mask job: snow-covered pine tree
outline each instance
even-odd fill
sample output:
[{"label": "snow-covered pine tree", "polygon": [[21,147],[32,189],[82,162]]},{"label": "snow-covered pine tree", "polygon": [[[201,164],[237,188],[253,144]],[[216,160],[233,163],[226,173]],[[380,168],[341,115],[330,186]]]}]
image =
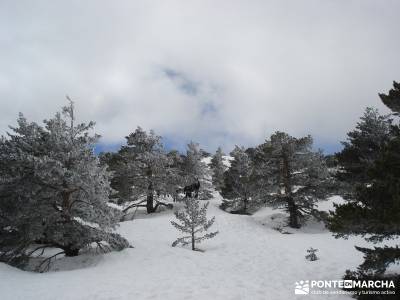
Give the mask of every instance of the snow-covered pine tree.
[{"label": "snow-covered pine tree", "polygon": [[[196,250],[196,245],[206,239],[212,238],[218,234],[218,231],[207,233],[205,233],[213,224],[215,220],[215,217],[213,217],[209,220],[207,220],[207,210],[209,202],[205,203],[201,208],[200,205],[200,201],[198,200],[187,198],[185,202],[184,210],[176,211],[175,216],[179,223],[171,220],[171,224],[180,231],[186,235],[179,238],[172,243],[173,248],[179,244],[186,245],[191,244],[192,250]],[[205,234],[198,236],[203,233]]]},{"label": "snow-covered pine tree", "polygon": [[167,155],[162,144],[160,136],[157,136],[152,130],[148,133],[139,127],[135,131],[126,137],[127,141],[127,145],[122,147],[119,153],[125,162],[126,173],[128,173],[132,183],[130,196],[129,199],[137,201],[128,208],[141,206],[146,207],[148,213],[154,213],[160,205],[170,207],[170,205],[160,201],[159,196],[166,193],[168,190],[169,177],[173,175],[173,169],[172,165],[173,161]]},{"label": "snow-covered pine tree", "polygon": [[221,191],[224,183],[224,174],[227,168],[224,164],[223,159],[223,153],[221,147],[219,147],[216,151],[214,155],[212,157],[210,165],[212,172],[212,182],[214,186],[214,187],[217,191]]},{"label": "snow-covered pine tree", "polygon": [[377,109],[371,108],[366,108],[364,114],[360,119],[355,128],[347,134],[347,141],[341,142],[344,147],[342,151],[336,154],[336,156],[339,166],[339,170],[336,174],[338,181],[342,183],[343,191],[343,196],[347,199],[354,198],[354,194],[358,186],[368,183],[368,170],[374,163],[380,154],[383,148],[392,137],[391,129],[392,125],[392,120],[389,115],[380,115]]},{"label": "snow-covered pine tree", "polygon": [[177,201],[180,193],[183,189],[186,183],[185,173],[184,170],[185,156],[181,154],[176,150],[172,150],[166,153],[170,163],[169,168],[169,175],[167,178],[166,189],[166,193],[171,196],[172,196],[174,201]]},{"label": "snow-covered pine tree", "polygon": [[[110,193],[109,174],[104,167],[100,166],[98,158],[93,153],[94,144],[100,139],[98,135],[91,136],[89,132],[95,123],[75,124],[73,101],[63,109],[62,113],[57,113],[54,118],[44,121],[45,127],[29,122],[20,114],[17,127],[11,127],[13,132],[2,138],[0,145],[0,258],[11,263],[38,252],[47,247],[61,248],[65,256],[76,256],[82,248],[97,244],[100,248],[120,250],[129,246],[128,241],[112,231],[117,226],[120,216],[119,212],[107,205]],[[41,245],[29,252],[30,247],[37,242]]]},{"label": "snow-covered pine tree", "polygon": [[202,152],[198,143],[190,142],[187,146],[187,148],[185,160],[184,165],[185,163],[185,169],[186,177],[187,175],[189,181],[193,181],[197,179],[202,179],[205,177],[207,168],[206,163],[202,162],[202,158],[203,158]]},{"label": "snow-covered pine tree", "polygon": [[99,154],[99,158],[102,165],[106,167],[112,174],[111,179],[111,186],[113,191],[110,196],[110,201],[115,202],[120,205],[124,203],[129,201],[132,194],[132,186],[134,185],[134,181],[131,175],[129,168],[127,167],[128,161],[122,156],[120,152],[103,152]]},{"label": "snow-covered pine tree", "polygon": [[399,115],[400,115],[400,83],[395,81],[393,81],[393,88],[389,90],[388,94],[382,93],[378,94],[381,100],[394,114]]},{"label": "snow-covered pine tree", "polygon": [[198,143],[190,142],[187,146],[187,150],[186,155],[184,161],[184,172],[186,185],[190,185],[196,183],[198,179],[200,186],[199,197],[202,199],[208,199],[212,186],[210,180],[211,174],[209,174],[207,166],[205,162],[203,162],[203,151],[200,147]]},{"label": "snow-covered pine tree", "polygon": [[285,207],[289,213],[289,226],[295,228],[300,228],[300,218],[311,214],[316,215],[319,213],[314,208],[314,204],[317,200],[326,196],[327,192],[327,187],[330,182],[330,176],[322,153],[312,151],[312,145],[313,141],[310,135],[299,139],[282,132],[276,132],[263,144],[257,147],[255,155],[255,170],[258,186],[258,196],[272,204],[279,207]]},{"label": "snow-covered pine tree", "polygon": [[229,154],[233,157],[230,168],[224,173],[224,184],[222,190],[222,196],[228,200],[223,202],[223,208],[230,208],[231,212],[236,213],[241,213],[246,214],[249,207],[249,202],[255,194],[255,185],[252,177],[254,168],[251,160],[245,149],[243,147],[235,146],[234,150]]},{"label": "snow-covered pine tree", "polygon": [[[400,126],[397,119],[396,125],[391,123],[390,131],[388,135],[388,121],[379,117],[380,131],[375,130],[372,138],[370,126],[360,131],[359,124],[354,132],[358,132],[360,137],[350,140],[348,148],[355,149],[353,160],[365,170],[361,170],[362,178],[358,168],[345,168],[349,178],[353,176],[357,179],[353,193],[346,203],[336,206],[336,210],[331,213],[328,224],[329,229],[334,232],[336,237],[347,237],[351,235],[357,235],[364,236],[367,241],[374,243],[382,243],[386,240],[397,239],[400,235]],[[390,264],[400,263],[400,247],[394,243],[380,247],[369,248],[357,247],[355,248],[364,254],[364,262],[354,271],[346,271],[345,279],[354,280],[392,280],[396,282],[400,282],[400,273],[385,272]],[[400,111],[400,94],[399,85],[395,84],[388,94],[380,94],[381,101],[398,115]],[[373,161],[365,161],[365,157],[371,157],[371,150],[373,150]],[[373,299],[365,295],[359,295],[357,299]],[[365,147],[359,147],[361,138]]]}]

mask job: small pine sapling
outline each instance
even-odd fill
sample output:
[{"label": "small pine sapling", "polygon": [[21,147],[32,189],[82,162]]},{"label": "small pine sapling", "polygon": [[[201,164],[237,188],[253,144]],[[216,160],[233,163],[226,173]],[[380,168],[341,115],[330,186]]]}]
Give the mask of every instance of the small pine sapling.
[{"label": "small pine sapling", "polygon": [[310,261],[314,261],[318,260],[318,258],[316,254],[316,253],[318,250],[319,249],[315,249],[311,247],[308,250],[307,248],[307,253],[308,253],[305,257],[306,259]]},{"label": "small pine sapling", "polygon": [[170,221],[172,225],[183,233],[188,235],[179,238],[173,242],[172,247],[174,247],[181,243],[184,246],[190,244],[192,245],[192,251],[196,250],[195,245],[206,239],[213,238],[218,232],[218,231],[207,233],[201,236],[198,236],[200,233],[205,232],[212,226],[215,220],[215,216],[208,220],[206,215],[209,202],[208,202],[202,207],[200,207],[200,201],[193,199],[186,199],[184,209],[179,211],[175,211],[175,216],[181,225],[174,221]]}]

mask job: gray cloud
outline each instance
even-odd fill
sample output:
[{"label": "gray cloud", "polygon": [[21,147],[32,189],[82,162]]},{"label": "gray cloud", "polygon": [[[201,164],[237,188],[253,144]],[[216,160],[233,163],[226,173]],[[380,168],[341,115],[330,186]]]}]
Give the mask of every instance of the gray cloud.
[{"label": "gray cloud", "polygon": [[82,120],[96,120],[96,130],[103,135],[103,143],[117,143],[138,125],[148,129],[152,128],[172,141],[198,140],[211,150],[221,143],[227,150],[235,144],[250,145],[261,141],[275,130],[285,130],[294,135],[313,134],[320,145],[338,143],[353,126],[366,106],[376,106],[384,111],[376,93],[390,89],[391,80],[400,80],[400,41],[398,37],[400,2],[396,1],[145,1],[6,1],[0,2],[0,133],[5,133],[8,124],[14,124],[19,111],[24,112],[28,118],[39,121],[49,116],[65,103],[64,95],[68,94],[76,101],[79,115]]}]

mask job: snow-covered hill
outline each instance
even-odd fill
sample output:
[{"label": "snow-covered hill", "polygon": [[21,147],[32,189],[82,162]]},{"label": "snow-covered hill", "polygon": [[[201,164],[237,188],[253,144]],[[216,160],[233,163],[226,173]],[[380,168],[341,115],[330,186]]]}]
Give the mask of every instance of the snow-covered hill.
[{"label": "snow-covered hill", "polygon": [[[354,245],[367,245],[361,238],[336,239],[322,227],[313,231],[298,230],[293,234],[282,234],[264,222],[277,212],[266,208],[253,216],[231,215],[219,209],[220,197],[217,193],[210,204],[209,215],[216,215],[216,222],[212,229],[220,230],[220,235],[198,246],[206,252],[195,252],[185,248],[172,248],[171,243],[179,233],[169,224],[174,215],[170,210],[148,216],[144,214],[138,214],[135,220],[122,223],[118,231],[128,239],[134,247],[123,251],[94,256],[88,254],[73,258],[64,258],[54,264],[51,272],[41,274],[25,272],[0,263],[0,298],[9,300],[18,299],[66,300],[77,299],[87,300],[124,299],[249,299],[295,299],[294,290],[295,281],[307,279],[340,279],[347,268],[356,268],[362,261],[361,254],[354,249]],[[314,262],[305,261],[306,250],[311,246],[318,249],[319,260]],[[328,299],[352,299],[347,296],[333,295]],[[314,299],[311,294],[307,299]],[[314,298],[321,299],[321,295]]]}]

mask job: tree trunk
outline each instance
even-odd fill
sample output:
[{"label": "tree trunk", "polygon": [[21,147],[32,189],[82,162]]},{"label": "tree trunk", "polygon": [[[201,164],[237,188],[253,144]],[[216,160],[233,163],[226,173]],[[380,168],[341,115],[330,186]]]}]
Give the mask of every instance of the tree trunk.
[{"label": "tree trunk", "polygon": [[62,215],[65,221],[67,222],[71,222],[70,207],[71,206],[70,203],[71,193],[73,192],[66,190],[65,190],[61,192],[62,198]]},{"label": "tree trunk", "polygon": [[[191,235],[192,249],[194,252],[195,248],[195,227],[192,223],[191,228]],[[192,221],[193,219],[193,211],[192,213]]]},{"label": "tree trunk", "polygon": [[154,192],[152,183],[150,183],[148,187],[147,199],[146,204],[147,213],[149,214],[154,212],[155,211],[154,208]]},{"label": "tree trunk", "polygon": [[153,199],[153,194],[148,194],[147,197],[146,207],[147,209],[147,213],[149,213],[149,214],[154,212]]},{"label": "tree trunk", "polygon": [[286,199],[288,207],[289,215],[289,226],[293,228],[300,228],[300,226],[298,220],[298,209],[292,196],[291,170],[288,155],[284,152],[282,156],[282,168],[283,182],[285,190]]},{"label": "tree trunk", "polygon": [[195,248],[195,239],[194,230],[192,230],[192,249],[194,252]]},{"label": "tree trunk", "polygon": [[300,226],[298,220],[297,207],[295,203],[293,198],[290,196],[287,197],[287,202],[289,214],[289,226],[293,228],[300,228]]}]

